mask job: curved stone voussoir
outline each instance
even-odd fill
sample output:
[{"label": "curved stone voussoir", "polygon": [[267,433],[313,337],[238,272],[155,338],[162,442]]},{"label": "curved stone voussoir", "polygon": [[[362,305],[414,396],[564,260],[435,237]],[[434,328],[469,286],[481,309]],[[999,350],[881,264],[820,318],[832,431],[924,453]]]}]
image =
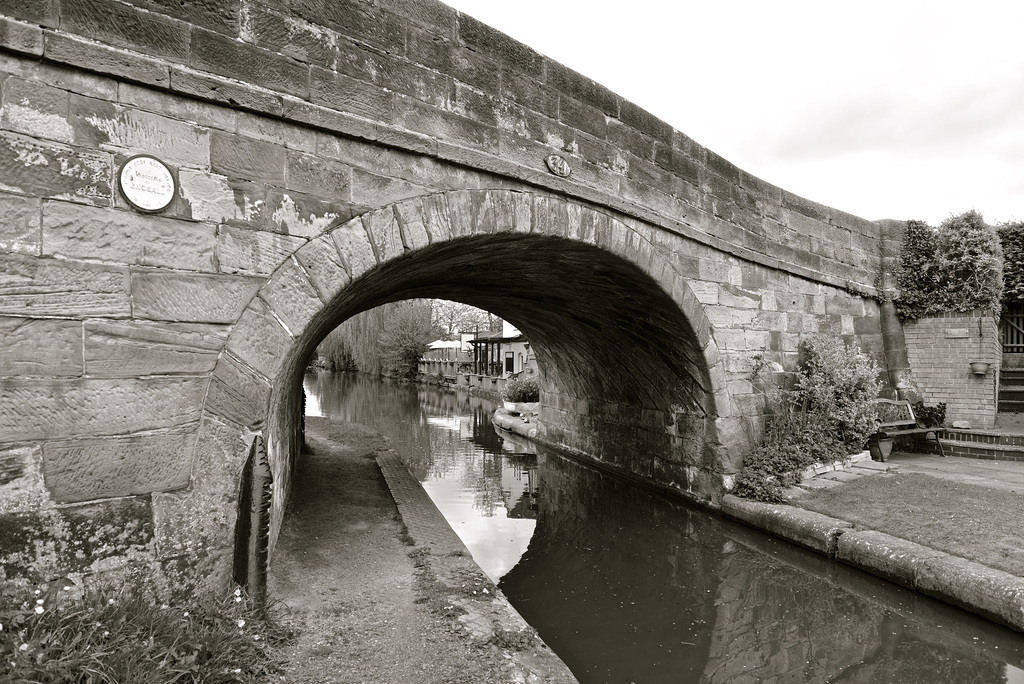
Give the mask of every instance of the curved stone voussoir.
[{"label": "curved stone voussoir", "polygon": [[395,215],[393,208],[389,206],[369,213],[362,216],[362,222],[374,253],[377,261],[383,263],[404,253],[405,248],[400,227]]},{"label": "curved stone voussoir", "polygon": [[349,278],[354,280],[377,265],[377,258],[372,244],[365,229],[361,218],[357,217],[332,230],[330,234],[335,243],[343,263],[347,269]]},{"label": "curved stone voussoir", "polygon": [[233,329],[225,349],[268,378],[275,378],[286,360],[282,351],[292,349],[293,338],[262,300],[256,297],[248,306]]},{"label": "curved stone voussoir", "polygon": [[337,245],[330,235],[325,235],[311,241],[296,252],[294,257],[306,272],[311,282],[318,292],[323,301],[329,301],[351,282],[345,264],[338,251]]},{"label": "curved stone voussoir", "polygon": [[293,337],[299,337],[314,315],[323,308],[324,303],[306,273],[294,259],[289,259],[277,270],[259,295],[270,307],[274,315],[282,322]]},{"label": "curved stone voussoir", "polygon": [[240,425],[254,427],[263,423],[266,419],[271,391],[271,387],[267,379],[246,366],[240,361],[230,354],[223,354],[213,374],[205,403],[205,410],[211,414]]}]

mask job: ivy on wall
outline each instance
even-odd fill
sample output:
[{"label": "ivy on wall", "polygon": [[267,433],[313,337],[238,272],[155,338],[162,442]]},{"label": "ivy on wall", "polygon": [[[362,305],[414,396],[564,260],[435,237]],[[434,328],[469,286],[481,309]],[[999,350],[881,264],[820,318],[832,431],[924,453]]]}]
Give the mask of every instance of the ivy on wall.
[{"label": "ivy on wall", "polygon": [[998,226],[997,230],[1003,253],[1003,305],[1024,302],[1024,222],[1008,222]]},{"label": "ivy on wall", "polygon": [[901,320],[914,319],[942,313],[981,310],[994,311],[999,307],[1003,285],[1003,255],[996,229],[986,224],[981,215],[973,210],[947,219],[936,229],[921,221],[907,221],[897,274],[899,295],[894,301]]}]

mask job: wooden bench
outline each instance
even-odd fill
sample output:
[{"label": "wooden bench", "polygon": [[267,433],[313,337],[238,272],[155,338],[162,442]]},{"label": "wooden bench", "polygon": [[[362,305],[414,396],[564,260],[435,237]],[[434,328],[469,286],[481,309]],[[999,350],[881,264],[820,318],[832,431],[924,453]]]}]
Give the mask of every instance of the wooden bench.
[{"label": "wooden bench", "polygon": [[[875,403],[878,416],[876,420],[876,431],[869,439],[868,445],[874,459],[879,439],[915,435],[926,438],[931,433],[941,456],[945,457],[940,437],[944,427],[920,427],[914,414],[911,402],[904,400],[875,399]],[[884,453],[879,460],[885,461],[889,453]]]}]

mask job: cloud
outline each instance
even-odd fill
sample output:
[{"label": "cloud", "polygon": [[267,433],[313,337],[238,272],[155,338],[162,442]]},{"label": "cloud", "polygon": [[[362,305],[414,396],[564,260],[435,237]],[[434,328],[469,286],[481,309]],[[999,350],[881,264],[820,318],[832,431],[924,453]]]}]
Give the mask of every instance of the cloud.
[{"label": "cloud", "polygon": [[889,86],[853,91],[823,102],[810,102],[782,123],[777,117],[772,121],[773,131],[758,130],[758,136],[746,139],[745,154],[755,161],[774,160],[796,162],[818,159],[834,159],[847,155],[880,151],[923,159],[987,150],[1005,159],[1016,158],[1019,162],[1024,146],[1024,76],[1011,79],[957,86],[949,89],[917,89],[911,83],[898,91]]}]

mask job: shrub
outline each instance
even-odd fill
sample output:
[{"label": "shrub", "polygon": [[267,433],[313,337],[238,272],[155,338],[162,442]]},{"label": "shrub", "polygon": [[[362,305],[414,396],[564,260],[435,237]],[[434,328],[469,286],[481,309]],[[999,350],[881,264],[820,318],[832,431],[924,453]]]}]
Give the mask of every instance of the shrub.
[{"label": "shrub", "polygon": [[515,402],[535,402],[539,401],[539,384],[536,378],[530,377],[525,378],[514,378],[507,381],[504,386],[501,392],[501,396],[504,401]]},{"label": "shrub", "polygon": [[872,400],[876,398],[880,390],[878,366],[855,346],[848,345],[837,337],[819,335],[810,337],[804,344],[804,359],[797,373],[798,399],[804,402],[805,411],[821,416],[823,429],[836,436],[842,444],[852,450],[860,450],[869,435],[874,432],[874,417]]},{"label": "shrub", "polygon": [[240,590],[222,600],[209,600],[170,605],[161,602],[151,590],[134,584],[120,588],[90,588],[81,593],[67,581],[70,591],[64,591],[65,582],[58,582],[45,592],[9,584],[0,588],[0,681],[92,683],[97,682],[145,682],[155,684],[175,682],[206,683],[253,682],[276,669],[271,658],[268,636],[275,642],[279,634],[260,615]]},{"label": "shrub", "polygon": [[1003,255],[1003,298],[1004,308],[1007,304],[1024,302],[1024,222],[1012,222],[999,225],[997,231]]},{"label": "shrub", "polygon": [[934,406],[927,406],[921,401],[913,403],[913,411],[918,423],[921,427],[939,427],[944,424],[946,412],[946,403],[940,403]]},{"label": "shrub", "polygon": [[805,341],[803,359],[797,371],[794,390],[784,390],[776,385],[774,376],[766,382],[759,374],[767,367],[760,354],[754,367],[755,385],[764,387],[766,423],[761,441],[744,460],[744,466],[733,491],[737,495],[769,502],[782,502],[782,488],[797,481],[802,470],[811,465],[845,459],[851,452],[861,450],[867,438],[874,430],[874,413],[872,401],[880,390],[877,365],[857,348],[834,337],[814,336]]},{"label": "shrub", "polygon": [[897,274],[899,295],[894,302],[901,320],[913,319],[944,312],[993,311],[998,307],[1002,294],[1002,250],[995,229],[985,223],[981,215],[973,210],[947,219],[936,230],[919,221],[907,221]]}]

